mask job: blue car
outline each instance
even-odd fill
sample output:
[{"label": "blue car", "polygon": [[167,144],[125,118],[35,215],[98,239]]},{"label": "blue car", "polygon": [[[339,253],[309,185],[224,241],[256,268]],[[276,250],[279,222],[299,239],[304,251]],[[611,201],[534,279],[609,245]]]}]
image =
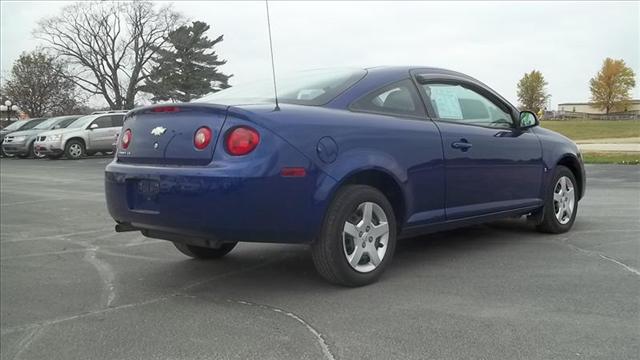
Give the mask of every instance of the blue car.
[{"label": "blue car", "polygon": [[581,155],[573,141],[540,126],[534,113],[518,110],[504,98],[479,81],[461,73],[437,68],[405,67],[378,67],[365,69],[334,69],[302,72],[278,79],[278,103],[274,103],[273,84],[269,81],[228,88],[190,103],[157,105],[132,110],[127,114],[114,159],[105,169],[107,209],[116,222],[116,231],[141,231],[144,236],[172,241],[179,251],[191,257],[206,259],[220,258],[230,252],[238,242],[263,242],[309,244],[318,273],[331,282],[348,286],[362,286],[377,280],[391,262],[398,239],[510,217],[527,216],[542,232],[557,233],[568,232],[575,220],[579,201],[585,193],[585,173]]}]

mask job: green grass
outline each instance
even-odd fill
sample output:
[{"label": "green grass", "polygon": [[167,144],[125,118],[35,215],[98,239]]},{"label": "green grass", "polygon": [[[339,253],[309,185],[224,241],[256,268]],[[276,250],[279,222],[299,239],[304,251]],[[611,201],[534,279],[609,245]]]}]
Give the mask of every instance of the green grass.
[{"label": "green grass", "polygon": [[544,121],[543,119],[541,126],[560,133],[575,141],[580,140],[610,138],[640,137],[640,120],[550,120]]},{"label": "green grass", "polygon": [[640,153],[624,152],[587,152],[583,154],[583,158],[585,163],[596,164],[615,164],[636,165],[640,165]]}]

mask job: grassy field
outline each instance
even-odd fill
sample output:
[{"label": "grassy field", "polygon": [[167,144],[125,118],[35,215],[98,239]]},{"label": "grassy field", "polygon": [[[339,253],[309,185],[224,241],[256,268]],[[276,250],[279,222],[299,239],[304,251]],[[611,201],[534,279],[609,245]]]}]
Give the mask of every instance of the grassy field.
[{"label": "grassy field", "polygon": [[550,120],[544,121],[543,119],[541,126],[560,133],[575,141],[580,140],[610,138],[640,137],[640,120],[619,120],[615,121],[591,120]]},{"label": "grassy field", "polygon": [[636,165],[640,165],[640,153],[628,153],[620,152],[622,153],[612,152],[587,152],[583,154],[583,158],[585,163],[597,164],[615,164]]}]

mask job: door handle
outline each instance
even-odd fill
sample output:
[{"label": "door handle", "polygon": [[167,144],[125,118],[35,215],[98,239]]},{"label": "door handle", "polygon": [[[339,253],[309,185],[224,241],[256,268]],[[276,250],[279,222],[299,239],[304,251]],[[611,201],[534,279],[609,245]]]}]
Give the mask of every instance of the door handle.
[{"label": "door handle", "polygon": [[472,149],[472,144],[468,142],[469,141],[463,138],[456,142],[451,143],[451,147],[455,149],[458,149],[464,152],[468,151],[471,147]]}]

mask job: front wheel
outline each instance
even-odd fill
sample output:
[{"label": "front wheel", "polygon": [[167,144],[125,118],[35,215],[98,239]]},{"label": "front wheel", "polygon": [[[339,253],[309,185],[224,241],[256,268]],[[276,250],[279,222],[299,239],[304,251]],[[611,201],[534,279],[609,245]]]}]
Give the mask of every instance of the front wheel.
[{"label": "front wheel", "polygon": [[65,146],[65,156],[69,159],[75,160],[80,159],[85,156],[85,148],[84,143],[78,140],[69,140]]},{"label": "front wheel", "polygon": [[544,208],[541,222],[537,227],[538,231],[549,233],[563,233],[570,230],[575,220],[578,208],[578,192],[577,183],[573,174],[567,167],[559,165],[556,168],[552,182],[550,187],[546,190]]},{"label": "front wheel", "polygon": [[347,286],[363,286],[374,282],[379,278],[391,261],[395,250],[396,240],[396,221],[392,206],[384,195],[375,188],[364,185],[348,185],[339,190],[327,211],[327,215],[319,237],[311,246],[312,258],[315,266],[320,275],[332,283]]},{"label": "front wheel", "polygon": [[224,256],[230,252],[237,244],[236,242],[228,243],[224,243],[218,248],[211,248],[189,245],[182,243],[174,242],[174,246],[182,253],[190,257],[198,259],[215,259],[220,258]]}]

